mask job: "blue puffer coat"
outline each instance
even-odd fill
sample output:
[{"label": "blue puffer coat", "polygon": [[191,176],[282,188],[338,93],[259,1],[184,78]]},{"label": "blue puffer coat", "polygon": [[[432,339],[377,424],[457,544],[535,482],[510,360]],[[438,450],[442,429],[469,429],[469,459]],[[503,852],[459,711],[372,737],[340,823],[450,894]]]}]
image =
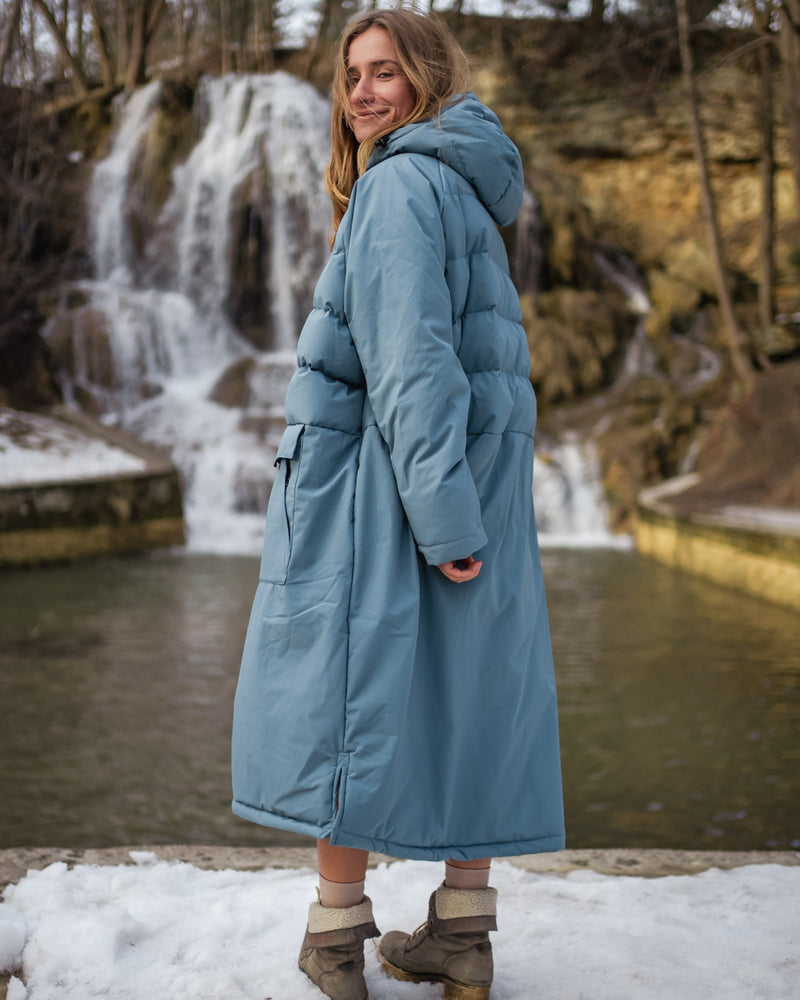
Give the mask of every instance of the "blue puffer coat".
[{"label": "blue puffer coat", "polygon": [[[497,227],[514,220],[523,192],[519,155],[492,112],[470,94],[436,119],[399,128],[377,150],[355,188],[298,344],[299,368],[287,391],[285,432],[277,454],[278,475],[269,501],[261,573],[246,640],[234,711],[233,758],[234,812],[258,823],[400,857],[465,859],[557,850],[564,845],[555,684],[532,498],[533,437],[536,412],[520,310]],[[484,561],[482,572],[472,583],[452,584],[435,566],[471,554]]]}]

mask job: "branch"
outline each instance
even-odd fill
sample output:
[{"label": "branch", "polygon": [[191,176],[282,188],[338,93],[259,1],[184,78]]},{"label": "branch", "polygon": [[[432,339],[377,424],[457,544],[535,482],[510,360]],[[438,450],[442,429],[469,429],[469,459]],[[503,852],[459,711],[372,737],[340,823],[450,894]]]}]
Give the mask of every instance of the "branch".
[{"label": "branch", "polygon": [[44,118],[70,110],[87,102],[102,102],[114,96],[123,89],[121,84],[114,84],[110,87],[96,88],[81,95],[67,96],[43,104],[36,117]]},{"label": "branch", "polygon": [[13,5],[7,19],[2,38],[0,42],[0,84],[3,80],[5,75],[5,70],[8,59],[11,53],[13,36],[18,32],[18,28],[22,5],[22,0],[13,0]]},{"label": "branch", "polygon": [[110,88],[114,86],[114,73],[108,41],[108,34],[103,23],[98,6],[97,0],[88,0],[92,20],[94,41],[98,52],[103,82],[105,86]]},{"label": "branch", "polygon": [[83,71],[71,53],[65,34],[59,26],[54,15],[43,0],[33,0],[34,5],[42,15],[57,45],[63,60],[70,72],[72,85],[78,96],[88,94],[88,88],[83,75]]},{"label": "branch", "polygon": [[165,9],[165,0],[156,0],[156,1],[150,12],[146,25],[145,44],[149,44],[158,26]]}]

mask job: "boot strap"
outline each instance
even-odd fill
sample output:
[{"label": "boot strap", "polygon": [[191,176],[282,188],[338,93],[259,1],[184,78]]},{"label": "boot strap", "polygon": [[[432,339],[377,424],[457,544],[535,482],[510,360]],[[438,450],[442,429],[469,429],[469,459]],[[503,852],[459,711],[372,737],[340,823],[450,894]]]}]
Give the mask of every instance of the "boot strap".
[{"label": "boot strap", "polygon": [[473,916],[442,919],[433,914],[429,917],[428,926],[431,932],[435,934],[448,933],[473,933],[497,930],[497,921],[494,915]]}]

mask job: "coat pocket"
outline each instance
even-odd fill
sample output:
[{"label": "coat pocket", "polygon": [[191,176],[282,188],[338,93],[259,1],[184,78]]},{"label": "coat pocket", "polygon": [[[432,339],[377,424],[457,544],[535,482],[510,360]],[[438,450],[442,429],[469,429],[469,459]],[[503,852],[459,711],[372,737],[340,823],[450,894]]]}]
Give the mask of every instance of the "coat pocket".
[{"label": "coat pocket", "polygon": [[296,494],[301,462],[302,438],[305,428],[302,423],[287,426],[279,445],[274,465],[278,471],[271,491],[267,512],[260,576],[261,580],[281,584],[286,582],[291,555],[294,532],[294,521]]}]

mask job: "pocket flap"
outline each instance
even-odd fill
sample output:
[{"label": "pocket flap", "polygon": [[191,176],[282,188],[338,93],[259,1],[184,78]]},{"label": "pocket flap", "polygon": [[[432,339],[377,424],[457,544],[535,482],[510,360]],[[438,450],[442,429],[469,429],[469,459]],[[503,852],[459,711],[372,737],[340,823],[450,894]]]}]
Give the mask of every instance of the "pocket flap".
[{"label": "pocket flap", "polygon": [[284,432],[279,445],[276,456],[276,462],[280,459],[286,459],[293,460],[297,457],[299,450],[300,439],[305,428],[303,424],[297,424],[293,425],[289,425]]}]

